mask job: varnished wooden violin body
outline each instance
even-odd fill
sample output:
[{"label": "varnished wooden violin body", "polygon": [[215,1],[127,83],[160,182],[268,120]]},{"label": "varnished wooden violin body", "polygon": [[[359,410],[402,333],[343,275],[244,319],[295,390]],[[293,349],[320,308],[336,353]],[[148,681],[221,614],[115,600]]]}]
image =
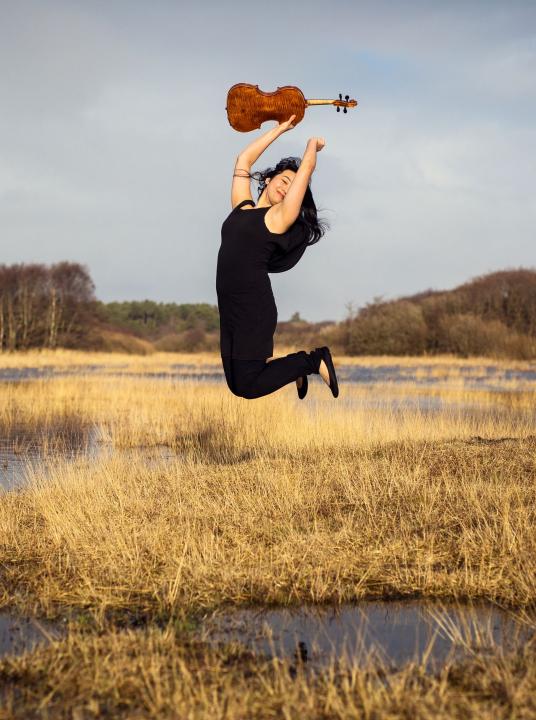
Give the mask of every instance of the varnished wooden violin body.
[{"label": "varnished wooden violin body", "polygon": [[354,107],[358,104],[355,99],[350,100],[347,94],[344,101],[339,93],[339,100],[325,99],[306,99],[298,87],[289,85],[280,87],[274,92],[264,92],[256,85],[245,83],[237,83],[228,90],[226,110],[229,122],[234,129],[241,132],[247,132],[260,128],[261,124],[268,120],[276,120],[280,123],[289,119],[291,115],[296,114],[292,125],[296,125],[303,119],[306,108],[312,105],[320,105],[331,104],[337,107],[338,112],[342,106],[345,114],[348,107]]}]

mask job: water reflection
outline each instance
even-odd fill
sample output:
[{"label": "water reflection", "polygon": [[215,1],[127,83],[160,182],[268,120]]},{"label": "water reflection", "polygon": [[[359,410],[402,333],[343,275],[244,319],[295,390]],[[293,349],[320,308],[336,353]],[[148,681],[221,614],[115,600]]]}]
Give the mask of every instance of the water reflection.
[{"label": "water reflection", "polygon": [[91,458],[99,456],[102,452],[102,447],[99,442],[100,432],[96,426],[73,425],[69,430],[64,425],[59,433],[55,427],[47,427],[37,430],[24,427],[12,427],[7,435],[0,439],[0,489],[9,490],[16,490],[26,484],[28,475],[32,473],[34,469],[41,468],[54,459],[73,459],[83,456]]},{"label": "water reflection", "polygon": [[327,608],[308,606],[292,609],[237,609],[217,612],[204,621],[202,633],[203,639],[211,644],[237,642],[258,653],[272,657],[299,659],[320,667],[328,664],[333,657],[346,660],[351,664],[364,664],[369,660],[397,666],[411,661],[422,662],[430,669],[445,663],[447,658],[462,659],[474,652],[485,652],[498,645],[503,648],[520,647],[534,635],[534,622],[531,626],[492,605],[470,606],[446,606],[415,600],[403,602],[373,601]]},{"label": "water reflection", "polygon": [[[365,365],[337,364],[337,373],[341,382],[352,383],[363,385],[410,383],[417,386],[445,388],[462,386],[467,389],[476,389],[494,391],[505,389],[513,389],[514,385],[524,389],[534,389],[536,385],[536,368],[510,368],[499,365],[480,365],[428,364],[424,362],[420,364]],[[122,376],[161,379],[194,380],[220,383],[225,381],[220,361],[212,363],[199,364],[189,363],[172,363],[164,370],[158,371],[146,370],[136,371],[130,370],[127,364],[109,366],[92,364],[67,367],[48,366],[17,368],[0,368],[0,381],[15,381],[89,374],[111,377]]]},{"label": "water reflection", "polygon": [[[23,488],[27,483],[29,478],[36,474],[41,476],[54,474],[55,463],[82,458],[93,460],[108,458],[116,455],[131,456],[137,460],[140,454],[140,447],[136,446],[132,447],[120,448],[115,447],[112,442],[103,440],[101,429],[97,424],[86,430],[80,442],[70,444],[64,443],[62,449],[57,449],[52,452],[35,443],[27,452],[13,451],[12,447],[5,443],[0,442],[0,490],[12,491]],[[144,462],[148,468],[164,460],[172,460],[177,458],[177,452],[166,445],[155,445],[145,449],[144,456]]]},{"label": "water reflection", "polygon": [[222,381],[224,377],[221,363],[205,365],[183,364],[170,364],[166,370],[159,371],[145,370],[135,371],[129,370],[127,364],[110,366],[100,365],[85,365],[66,367],[49,366],[12,368],[0,368],[0,381],[9,382],[15,382],[38,379],[44,379],[79,376],[84,375],[95,375],[107,377],[143,377],[153,379],[186,379]]},{"label": "water reflection", "polygon": [[500,384],[508,384],[519,383],[525,386],[536,384],[536,369],[527,369],[505,368],[501,366],[491,365],[484,366],[468,365],[431,364],[405,365],[394,364],[382,366],[350,365],[341,365],[338,374],[343,381],[365,384],[386,383],[409,383],[421,386],[446,386],[455,382],[469,388],[493,391],[499,389]]},{"label": "water reflection", "polygon": [[32,650],[36,645],[49,642],[55,639],[61,635],[61,629],[59,624],[33,618],[21,617],[7,613],[0,613],[0,657],[9,654],[17,654]]},{"label": "water reflection", "polygon": [[[200,629],[194,631],[195,638],[214,647],[237,643],[262,656],[285,659],[315,669],[326,667],[335,659],[350,665],[364,666],[371,662],[389,668],[398,667],[411,662],[422,663],[427,670],[439,670],[446,662],[463,660],[475,655],[520,649],[535,638],[536,617],[509,613],[489,604],[471,605],[447,605],[420,600],[401,601],[397,602],[378,600],[332,607],[304,606],[291,609],[279,608],[228,609],[217,611],[202,621]],[[62,623],[22,617],[7,613],[0,613],[0,656],[32,650],[37,644],[50,642],[63,636],[66,630]]]}]

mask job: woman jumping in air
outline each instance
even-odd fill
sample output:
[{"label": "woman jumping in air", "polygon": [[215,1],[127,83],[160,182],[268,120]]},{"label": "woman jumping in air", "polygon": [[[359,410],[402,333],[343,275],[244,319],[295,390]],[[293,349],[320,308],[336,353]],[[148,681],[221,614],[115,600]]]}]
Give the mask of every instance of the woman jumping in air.
[{"label": "woman jumping in air", "polygon": [[[291,157],[282,159],[275,168],[251,175],[251,167],[270,144],[283,133],[292,128],[293,114],[288,120],[271,129],[248,145],[238,157],[233,177],[231,197],[232,210],[223,223],[221,245],[218,256],[216,284],[220,317],[220,341],[222,362],[228,387],[235,395],[249,399],[265,396],[295,380],[299,398],[304,398],[308,389],[307,375],[318,373],[330,388],[334,397],[338,396],[338,383],[329,347],[324,346],[309,352],[301,351],[268,361],[273,356],[273,337],[277,322],[277,310],[268,273],[285,271],[297,264],[308,246],[317,242],[324,235],[325,227],[318,221],[316,208],[309,185],[316,165],[316,155],[325,145],[323,138],[310,138],[302,159]],[[251,196],[250,177],[259,182],[259,196],[256,206]]]}]

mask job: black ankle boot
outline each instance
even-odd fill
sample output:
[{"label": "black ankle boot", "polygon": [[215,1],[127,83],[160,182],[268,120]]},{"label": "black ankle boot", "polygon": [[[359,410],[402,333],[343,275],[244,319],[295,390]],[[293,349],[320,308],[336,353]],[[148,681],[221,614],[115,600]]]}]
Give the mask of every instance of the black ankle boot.
[{"label": "black ankle boot", "polygon": [[308,380],[306,375],[305,375],[301,377],[302,383],[301,387],[297,386],[297,390],[298,396],[300,399],[304,399],[307,393],[308,389]]},{"label": "black ankle boot", "polygon": [[[318,348],[308,353],[302,352],[307,355],[312,365],[312,369],[314,373],[318,374],[320,364],[323,358],[322,351]],[[307,374],[301,377],[302,383],[301,388],[297,388],[298,398],[303,399],[307,395],[308,387],[308,383]]]},{"label": "black ankle boot", "polygon": [[[333,397],[338,397],[339,393],[338,383],[336,374],[331,354],[329,348],[326,346],[315,349],[315,352],[318,352],[325,363],[327,367],[329,375],[329,386],[331,390]],[[320,368],[320,361],[319,366]]]}]

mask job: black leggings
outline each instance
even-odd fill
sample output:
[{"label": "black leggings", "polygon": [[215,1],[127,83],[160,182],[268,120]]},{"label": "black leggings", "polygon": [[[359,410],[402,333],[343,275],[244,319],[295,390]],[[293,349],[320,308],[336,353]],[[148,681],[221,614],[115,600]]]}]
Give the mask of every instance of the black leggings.
[{"label": "black leggings", "polygon": [[228,387],[235,395],[248,399],[255,399],[269,394],[305,375],[318,373],[321,360],[319,352],[314,350],[309,353],[301,351],[268,362],[264,359],[251,360],[233,359],[229,357],[222,357],[222,362]]}]

